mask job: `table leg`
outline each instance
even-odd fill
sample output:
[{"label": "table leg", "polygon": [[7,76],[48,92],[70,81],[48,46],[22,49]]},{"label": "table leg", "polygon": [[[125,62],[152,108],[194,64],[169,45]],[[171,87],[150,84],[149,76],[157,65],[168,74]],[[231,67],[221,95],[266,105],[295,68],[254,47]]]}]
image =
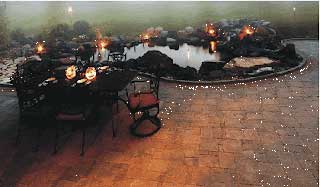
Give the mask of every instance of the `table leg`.
[{"label": "table leg", "polygon": [[[113,137],[116,137],[117,129],[117,124],[115,124],[114,117],[115,113],[114,112],[114,104],[116,104],[117,106],[116,105],[117,109],[117,113],[118,113],[118,98],[117,100],[118,96],[118,92],[116,92],[114,97],[112,99],[112,104],[111,108],[112,112],[111,110],[112,119],[112,123]],[[117,103],[115,103],[116,101]]]}]

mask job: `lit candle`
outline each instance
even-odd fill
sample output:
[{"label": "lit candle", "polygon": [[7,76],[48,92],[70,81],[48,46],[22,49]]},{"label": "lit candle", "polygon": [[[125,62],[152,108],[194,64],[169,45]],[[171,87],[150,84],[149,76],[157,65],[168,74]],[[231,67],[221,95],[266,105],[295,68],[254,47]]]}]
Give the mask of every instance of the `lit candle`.
[{"label": "lit candle", "polygon": [[94,80],[96,77],[96,69],[93,67],[89,67],[86,69],[85,76],[88,80]]},{"label": "lit candle", "polygon": [[73,64],[72,66],[70,66],[65,70],[65,74],[68,80],[69,79],[70,80],[76,77],[76,68]]}]

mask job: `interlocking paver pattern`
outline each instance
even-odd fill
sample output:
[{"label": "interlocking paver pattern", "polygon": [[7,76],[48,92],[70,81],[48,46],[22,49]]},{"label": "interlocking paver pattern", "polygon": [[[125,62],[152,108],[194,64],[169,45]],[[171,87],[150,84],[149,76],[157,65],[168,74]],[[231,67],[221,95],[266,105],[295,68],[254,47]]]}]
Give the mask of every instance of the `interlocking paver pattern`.
[{"label": "interlocking paver pattern", "polygon": [[[219,85],[214,86],[210,85],[196,86],[161,82],[161,89],[160,93],[163,128],[152,137],[142,139],[131,136],[128,131],[128,126],[132,122],[125,107],[121,107],[116,119],[119,125],[118,136],[113,139],[109,117],[99,122],[104,123],[104,128],[93,144],[89,145],[84,157],[79,157],[81,133],[74,133],[70,139],[62,146],[56,155],[51,155],[53,134],[49,129],[42,138],[39,152],[35,153],[31,152],[32,138],[31,133],[25,135],[21,144],[17,146],[13,146],[16,126],[19,122],[17,99],[14,92],[2,92],[0,98],[0,186],[9,187],[13,186],[26,187],[86,187],[125,186],[172,187],[183,186],[187,187],[214,186],[318,186],[319,176],[319,110],[318,51],[319,47],[317,41],[295,41],[296,46],[309,61],[308,67],[304,70],[276,78],[243,84]],[[106,111],[105,116],[110,116]]]}]

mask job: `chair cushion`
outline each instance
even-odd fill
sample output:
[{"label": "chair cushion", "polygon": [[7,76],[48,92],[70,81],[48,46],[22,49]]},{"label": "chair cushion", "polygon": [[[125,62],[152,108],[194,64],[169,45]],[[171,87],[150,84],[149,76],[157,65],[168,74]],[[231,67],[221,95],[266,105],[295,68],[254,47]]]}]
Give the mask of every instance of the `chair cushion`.
[{"label": "chair cushion", "polygon": [[158,104],[159,104],[159,99],[155,98],[157,97],[151,93],[140,93],[138,94],[130,94],[129,97],[129,104],[130,108],[135,109],[139,108],[143,108],[151,106]]},{"label": "chair cushion", "polygon": [[91,115],[93,111],[93,107],[90,105],[79,106],[69,105],[64,105],[62,109],[56,115],[56,120],[67,121],[81,121],[85,120]]},{"label": "chair cushion", "polygon": [[72,114],[62,113],[58,113],[56,116],[56,120],[65,121],[81,121],[85,120],[85,116],[82,114]]}]

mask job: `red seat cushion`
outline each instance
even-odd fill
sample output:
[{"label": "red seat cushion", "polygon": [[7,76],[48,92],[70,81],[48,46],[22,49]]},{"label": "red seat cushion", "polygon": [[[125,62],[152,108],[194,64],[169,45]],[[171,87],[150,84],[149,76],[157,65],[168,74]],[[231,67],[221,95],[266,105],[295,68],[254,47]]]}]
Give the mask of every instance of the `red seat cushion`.
[{"label": "red seat cushion", "polygon": [[83,114],[70,114],[62,113],[58,113],[56,116],[56,120],[67,121],[80,121],[85,120],[85,118]]},{"label": "red seat cushion", "polygon": [[159,99],[158,99],[151,93],[141,93],[139,94],[130,94],[129,97],[129,104],[130,108],[136,109],[139,108],[143,108],[155,105],[159,103]]},{"label": "red seat cushion", "polygon": [[87,119],[89,115],[93,112],[93,110],[92,106],[85,105],[81,106],[68,105],[64,105],[62,109],[56,114],[56,120],[67,121],[82,121]]}]

